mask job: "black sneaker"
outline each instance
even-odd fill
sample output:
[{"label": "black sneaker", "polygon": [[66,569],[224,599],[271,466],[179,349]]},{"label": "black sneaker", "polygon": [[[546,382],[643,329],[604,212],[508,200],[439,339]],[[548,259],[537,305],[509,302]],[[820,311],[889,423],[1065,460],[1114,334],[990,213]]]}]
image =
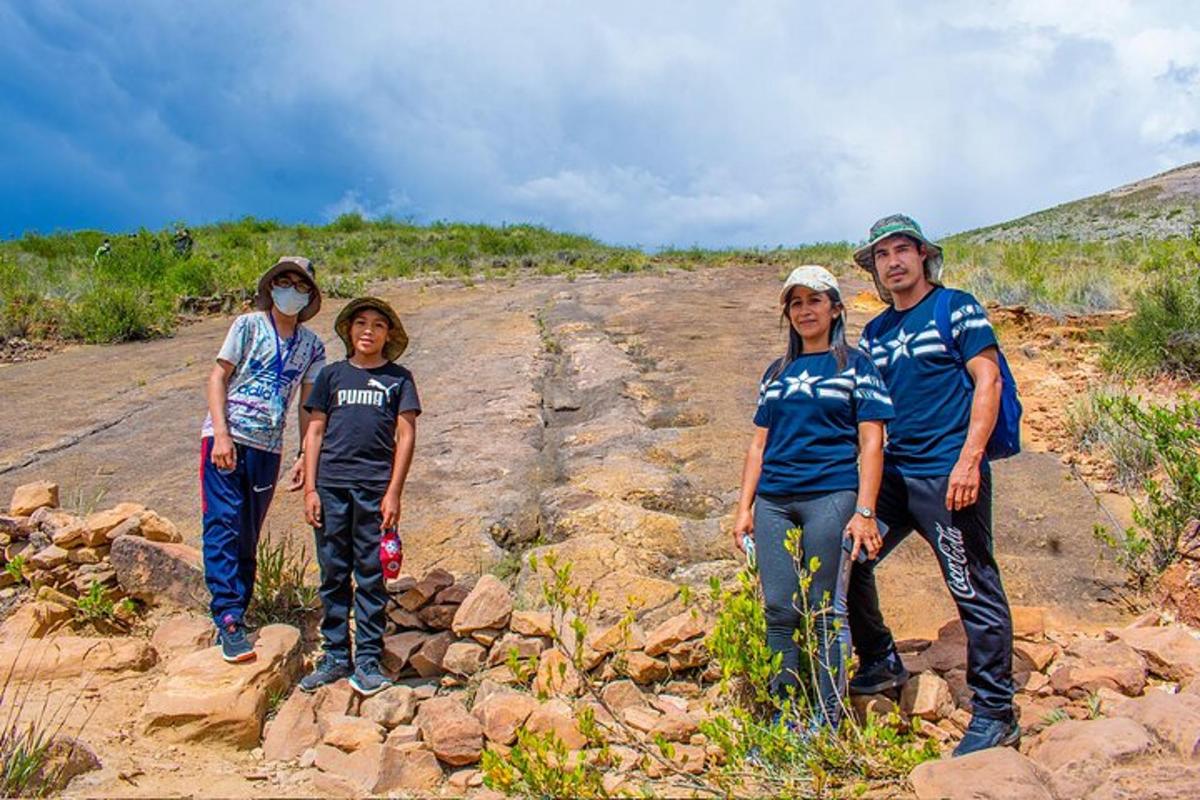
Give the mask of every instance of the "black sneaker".
[{"label": "black sneaker", "polygon": [[860,666],[850,681],[849,690],[851,695],[870,695],[903,686],[908,680],[910,675],[897,652],[894,649],[884,657]]},{"label": "black sneaker", "polygon": [[952,753],[956,757],[994,747],[1009,746],[1018,746],[1021,738],[1021,730],[1017,722],[1012,718],[1002,718],[988,717],[974,714],[963,738]]},{"label": "black sneaker", "polygon": [[352,671],[348,662],[340,660],[326,653],[319,661],[315,668],[301,679],[298,684],[301,691],[308,693],[314,692],[321,687],[335,682],[351,675]]},{"label": "black sneaker", "polygon": [[231,663],[240,663],[254,660],[256,655],[251,644],[247,638],[241,621],[235,619],[228,614],[217,628],[217,638],[222,650],[222,656],[225,661]]},{"label": "black sneaker", "polygon": [[392,685],[391,681],[384,676],[380,669],[377,660],[369,659],[357,664],[353,674],[348,681],[359,694],[366,696],[371,696],[380,692]]}]

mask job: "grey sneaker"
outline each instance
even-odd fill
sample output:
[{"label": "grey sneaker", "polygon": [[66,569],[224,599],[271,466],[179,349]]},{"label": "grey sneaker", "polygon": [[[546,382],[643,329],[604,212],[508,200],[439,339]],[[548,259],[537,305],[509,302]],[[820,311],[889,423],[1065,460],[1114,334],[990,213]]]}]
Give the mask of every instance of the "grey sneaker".
[{"label": "grey sneaker", "polygon": [[371,696],[380,692],[392,685],[391,681],[381,672],[378,662],[373,659],[368,659],[357,664],[353,674],[348,681],[359,694],[366,696]]},{"label": "grey sneaker", "polygon": [[910,675],[897,652],[893,650],[884,657],[870,663],[861,665],[852,678],[849,684],[850,695],[863,695],[876,694],[891,689],[902,687],[908,680]]},{"label": "grey sneaker", "polygon": [[222,656],[225,661],[231,663],[240,663],[254,660],[256,655],[251,644],[246,636],[244,627],[240,620],[236,620],[230,615],[226,615],[217,627],[217,639],[222,651]]},{"label": "grey sneaker", "polygon": [[352,671],[348,662],[339,660],[328,654],[324,654],[312,672],[301,679],[298,685],[301,691],[308,693],[314,692],[321,687],[350,676]]}]

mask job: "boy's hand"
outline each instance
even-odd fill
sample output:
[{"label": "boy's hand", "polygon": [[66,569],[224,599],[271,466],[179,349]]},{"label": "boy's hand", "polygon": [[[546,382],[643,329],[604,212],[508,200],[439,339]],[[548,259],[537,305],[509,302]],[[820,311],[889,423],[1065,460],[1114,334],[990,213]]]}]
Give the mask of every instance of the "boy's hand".
[{"label": "boy's hand", "polygon": [[321,522],[322,512],[321,501],[318,493],[314,490],[310,490],[305,493],[304,501],[305,517],[308,524],[314,527],[321,527]]},{"label": "boy's hand", "polygon": [[401,498],[397,495],[394,496],[390,493],[386,493],[381,503],[382,525],[383,528],[395,527],[399,521],[401,510]]},{"label": "boy's hand", "polygon": [[287,491],[296,491],[303,488],[305,480],[305,466],[303,454],[297,458],[289,473],[287,487]]},{"label": "boy's hand", "polygon": [[214,466],[222,470],[231,471],[236,468],[236,450],[233,440],[227,432],[223,434],[215,434],[210,459]]}]

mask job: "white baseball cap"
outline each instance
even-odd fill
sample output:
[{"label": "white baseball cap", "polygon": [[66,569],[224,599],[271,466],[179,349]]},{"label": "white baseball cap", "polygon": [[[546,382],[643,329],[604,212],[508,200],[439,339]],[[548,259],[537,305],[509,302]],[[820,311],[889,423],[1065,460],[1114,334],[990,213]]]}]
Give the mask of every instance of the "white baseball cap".
[{"label": "white baseball cap", "polygon": [[840,293],[839,285],[835,276],[826,268],[816,265],[804,265],[796,268],[792,271],[785,282],[780,297],[781,304],[786,303],[790,290],[797,286],[802,286],[818,292],[832,290]]}]

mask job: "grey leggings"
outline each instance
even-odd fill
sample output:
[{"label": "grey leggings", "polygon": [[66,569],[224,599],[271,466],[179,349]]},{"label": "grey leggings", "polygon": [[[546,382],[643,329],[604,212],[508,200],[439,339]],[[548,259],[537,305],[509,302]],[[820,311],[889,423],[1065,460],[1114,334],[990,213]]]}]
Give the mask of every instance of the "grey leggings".
[{"label": "grey leggings", "polygon": [[802,690],[797,681],[803,655],[794,638],[802,623],[801,609],[806,607],[798,596],[800,581],[794,557],[786,550],[787,531],[801,528],[802,565],[806,570],[814,557],[820,560],[806,595],[807,609],[813,616],[818,664],[803,666],[813,668],[820,697],[816,721],[836,727],[840,721],[846,688],[850,642],[846,598],[851,559],[843,548],[844,530],[855,510],[856,494],[853,490],[778,497],[756,496],[754,511],[754,534],[757,562],[764,597],[768,647],[782,656],[781,672],[773,679],[772,689],[781,699]]}]

